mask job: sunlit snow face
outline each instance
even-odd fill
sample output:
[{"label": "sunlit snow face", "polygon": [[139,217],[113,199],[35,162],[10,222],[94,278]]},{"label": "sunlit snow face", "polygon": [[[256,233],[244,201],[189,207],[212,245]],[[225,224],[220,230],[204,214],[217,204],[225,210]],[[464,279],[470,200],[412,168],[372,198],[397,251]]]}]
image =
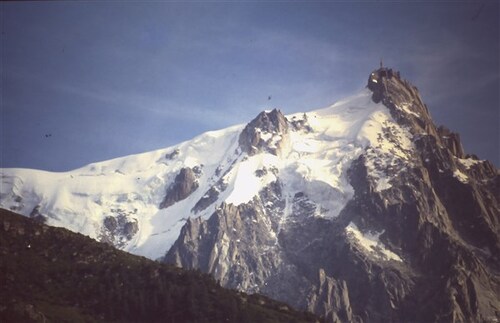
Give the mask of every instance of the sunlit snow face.
[{"label": "sunlit snow face", "polygon": [[[139,225],[138,233],[123,247],[128,251],[155,259],[163,255],[177,238],[182,227],[189,217],[209,218],[222,202],[238,205],[255,201],[259,202],[259,191],[274,182],[280,182],[280,196],[285,206],[284,217],[294,210],[291,205],[297,193],[303,194],[315,208],[310,216],[332,218],[337,216],[354,194],[346,173],[352,162],[370,147],[385,152],[393,149],[389,142],[379,142],[378,134],[392,120],[388,111],[383,105],[372,103],[370,91],[366,89],[355,95],[345,99],[327,108],[307,113],[288,116],[288,120],[307,119],[308,130],[290,129],[288,135],[289,143],[279,156],[264,152],[249,157],[239,147],[238,138],[244,126],[240,125],[218,131],[206,133],[176,146],[156,151],[93,164],[67,173],[53,173],[25,170],[9,170],[3,175],[12,180],[3,180],[1,206],[6,207],[19,207],[19,212],[28,215],[38,205],[40,212],[49,217],[50,224],[62,226],[97,238],[101,233],[103,219],[119,209]],[[160,204],[179,171],[185,167],[202,169],[197,179],[199,187],[186,198],[165,209],[159,209]],[[217,194],[213,203],[196,212],[193,207],[215,186]],[[22,197],[22,202],[16,202],[17,197],[8,193],[14,190]],[[399,130],[400,140],[404,143],[404,130]],[[385,183],[380,172],[380,178],[373,178],[380,183]],[[397,158],[404,158],[404,154],[392,154]],[[380,189],[385,189],[389,185],[376,185]]]}]

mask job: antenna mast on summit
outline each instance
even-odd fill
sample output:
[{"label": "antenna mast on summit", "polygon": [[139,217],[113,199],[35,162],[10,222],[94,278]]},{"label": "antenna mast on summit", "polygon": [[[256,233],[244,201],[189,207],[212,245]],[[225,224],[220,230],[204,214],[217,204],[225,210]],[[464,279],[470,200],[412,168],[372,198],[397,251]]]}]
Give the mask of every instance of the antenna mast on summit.
[{"label": "antenna mast on summit", "polygon": [[380,62],[380,68],[383,68],[383,62],[381,57]]}]

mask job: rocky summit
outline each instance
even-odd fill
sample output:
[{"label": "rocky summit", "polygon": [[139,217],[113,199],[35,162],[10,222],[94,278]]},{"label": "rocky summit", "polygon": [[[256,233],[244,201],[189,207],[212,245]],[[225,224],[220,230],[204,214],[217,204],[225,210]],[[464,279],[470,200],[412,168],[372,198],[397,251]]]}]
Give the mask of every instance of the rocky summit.
[{"label": "rocky summit", "polygon": [[261,293],[299,309],[314,312],[330,322],[498,322],[500,317],[500,217],[499,170],[489,162],[464,152],[459,135],[442,126],[436,126],[416,87],[402,78],[399,72],[381,67],[370,74],[365,89],[326,108],[305,113],[285,115],[279,110],[264,111],[247,124],[207,133],[175,146],[152,152],[89,165],[67,173],[53,173],[20,169],[3,169],[0,206],[55,226],[62,226],[112,244],[127,251],[190,269],[197,269],[210,274],[224,286],[250,293]]}]

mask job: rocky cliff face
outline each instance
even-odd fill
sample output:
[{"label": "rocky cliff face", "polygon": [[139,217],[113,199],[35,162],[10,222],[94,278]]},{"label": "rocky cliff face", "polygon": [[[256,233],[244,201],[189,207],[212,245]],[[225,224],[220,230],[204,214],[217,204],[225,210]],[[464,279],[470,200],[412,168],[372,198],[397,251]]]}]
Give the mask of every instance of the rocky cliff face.
[{"label": "rocky cliff face", "polygon": [[[251,201],[237,205],[222,203],[210,217],[190,219],[184,226],[179,237],[163,260],[187,268],[198,268],[213,275],[225,286],[251,292],[259,292],[289,303],[296,308],[311,310],[333,322],[464,322],[497,321],[500,316],[500,260],[500,233],[499,172],[492,164],[464,153],[459,136],[445,128],[435,126],[416,88],[389,69],[382,68],[373,72],[367,81],[374,102],[381,102],[388,110],[393,120],[384,121],[378,134],[378,143],[367,145],[345,171],[346,177],[354,193],[335,217],[320,216],[328,211],[324,205],[319,205],[306,187],[290,196],[284,193],[286,182],[285,170],[275,171],[275,179],[260,190]],[[291,131],[312,131],[305,116],[300,122],[286,119],[278,110],[262,113],[245,128],[238,139],[241,150],[251,156],[263,151],[278,155],[283,152]],[[332,200],[342,197],[333,193]]]},{"label": "rocky cliff face", "polygon": [[179,201],[183,200],[189,196],[193,192],[197,189],[199,185],[197,181],[196,175],[200,173],[199,167],[193,168],[186,167],[181,169],[177,176],[175,178],[174,182],[167,190],[165,197],[160,205],[160,209],[166,208],[174,204]]},{"label": "rocky cliff face", "polygon": [[289,142],[288,126],[288,122],[284,115],[279,110],[275,109],[269,112],[262,112],[244,128],[239,138],[239,143],[242,151],[247,153],[250,156],[254,155],[260,152],[268,152],[275,155],[279,155]]},{"label": "rocky cliff face", "polygon": [[92,164],[70,172],[56,173],[22,169],[1,169],[0,207],[16,211],[50,225],[61,226],[106,242],[133,253],[210,273],[225,286],[253,293],[259,292],[326,317],[329,322],[393,322],[494,321],[499,317],[500,181],[498,170],[490,163],[464,152],[459,136],[444,127],[436,127],[416,88],[391,69],[380,68],[369,75],[367,88],[324,109],[284,116],[279,110],[264,111],[248,124],[205,133],[193,139],[165,149]]}]

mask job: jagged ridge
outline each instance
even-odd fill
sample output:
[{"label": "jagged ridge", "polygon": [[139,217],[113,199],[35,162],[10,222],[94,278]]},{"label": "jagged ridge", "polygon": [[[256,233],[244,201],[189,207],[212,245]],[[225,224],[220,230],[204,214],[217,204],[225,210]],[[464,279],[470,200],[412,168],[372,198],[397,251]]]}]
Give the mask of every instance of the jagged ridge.
[{"label": "jagged ridge", "polygon": [[[376,142],[371,142],[347,170],[349,181],[355,191],[354,195],[336,218],[327,220],[317,217],[315,204],[302,192],[296,193],[292,201],[283,198],[284,180],[278,175],[272,186],[264,188],[258,197],[250,202],[233,209],[222,206],[223,212],[217,212],[206,222],[200,219],[185,226],[180,238],[166,256],[166,260],[188,268],[195,267],[211,273],[229,286],[247,290],[258,290],[300,308],[306,308],[324,315],[332,322],[447,321],[493,321],[498,317],[500,308],[498,295],[499,202],[495,192],[499,182],[498,171],[487,161],[480,161],[472,155],[465,155],[458,136],[443,127],[436,128],[416,88],[389,69],[380,69],[371,74],[368,87],[373,91],[372,100],[386,105],[396,125],[384,120]],[[283,217],[283,211],[290,203],[291,207],[284,224],[279,225],[274,246],[266,236],[275,221]],[[200,259],[207,259],[210,266],[199,263]],[[266,221],[272,225],[261,227]],[[230,228],[238,228],[234,234]]]},{"label": "jagged ridge", "polygon": [[[286,116],[278,110],[264,111],[248,124],[202,135],[190,141],[159,151],[96,164],[65,174],[42,173],[23,170],[3,170],[0,205],[97,237],[103,237],[127,250],[153,258],[165,256],[164,260],[188,268],[199,268],[213,275],[226,286],[250,292],[261,292],[299,308],[312,310],[333,322],[448,321],[482,321],[498,316],[500,305],[495,293],[499,287],[498,268],[499,234],[498,170],[490,163],[464,153],[458,135],[442,127],[436,127],[416,88],[391,69],[383,68],[370,73],[366,90],[322,110]],[[122,232],[126,223],[137,223],[137,233]],[[114,239],[103,222],[114,223],[110,216],[123,226],[113,226]]]}]

